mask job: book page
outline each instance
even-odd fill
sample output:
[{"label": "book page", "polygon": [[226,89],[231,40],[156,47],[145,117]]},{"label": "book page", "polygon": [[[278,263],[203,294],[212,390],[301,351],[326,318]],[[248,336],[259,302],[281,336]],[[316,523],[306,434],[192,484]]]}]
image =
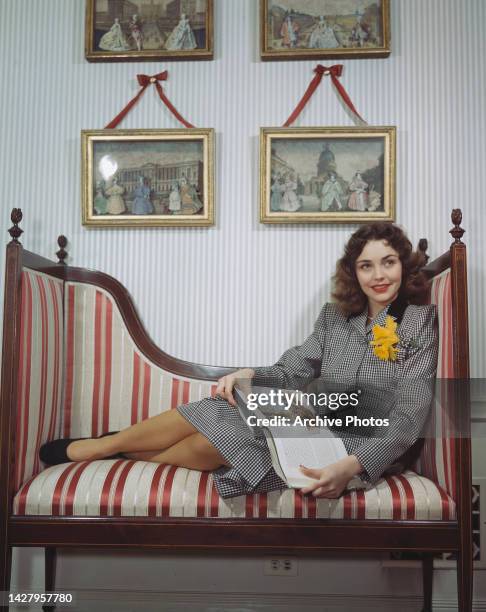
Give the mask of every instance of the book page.
[{"label": "book page", "polygon": [[288,437],[280,437],[275,428],[268,428],[272,436],[281,468],[284,473],[289,486],[303,486],[314,480],[305,476],[299,469],[299,464],[314,468],[323,468],[347,456],[347,452],[341,439],[333,437],[329,431],[315,431],[309,432],[307,437],[292,438]]},{"label": "book page", "polygon": [[[299,488],[307,486],[316,480],[302,474],[299,468],[299,463],[311,468],[323,468],[348,456],[346,449],[341,439],[325,426],[310,427],[292,426],[296,437],[292,437],[291,433],[292,427],[284,427],[280,425],[264,425],[259,428],[266,438],[275,471],[291,488]],[[258,405],[253,412],[248,409],[248,393],[237,386],[234,390],[238,408],[242,417],[246,420],[249,414],[254,414],[260,417],[270,418],[274,416],[285,415],[293,419],[297,414],[302,417],[315,416],[315,410],[307,404],[297,406],[295,401],[289,402],[288,408],[284,410],[278,406]],[[368,488],[367,484],[356,477],[348,483],[348,488]],[[273,390],[269,388],[254,386],[252,392],[260,393]],[[283,392],[294,394],[290,389]]]}]

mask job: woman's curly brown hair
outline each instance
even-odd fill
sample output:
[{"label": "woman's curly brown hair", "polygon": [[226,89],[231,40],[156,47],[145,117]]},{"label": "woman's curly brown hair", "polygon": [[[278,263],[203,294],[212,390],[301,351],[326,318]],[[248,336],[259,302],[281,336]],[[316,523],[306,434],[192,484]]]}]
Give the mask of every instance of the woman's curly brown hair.
[{"label": "woman's curly brown hair", "polygon": [[399,296],[411,304],[426,304],[429,296],[429,285],[427,277],[420,269],[427,263],[423,252],[413,250],[412,244],[402,229],[393,223],[383,221],[364,225],[351,236],[345,247],[344,254],[338,261],[336,265],[336,271],[332,279],[334,286],[332,297],[345,316],[357,314],[363,311],[367,304],[367,298],[359,284],[355,269],[355,263],[368,241],[373,240],[385,240],[399,255],[402,265],[402,281],[399,291]]}]

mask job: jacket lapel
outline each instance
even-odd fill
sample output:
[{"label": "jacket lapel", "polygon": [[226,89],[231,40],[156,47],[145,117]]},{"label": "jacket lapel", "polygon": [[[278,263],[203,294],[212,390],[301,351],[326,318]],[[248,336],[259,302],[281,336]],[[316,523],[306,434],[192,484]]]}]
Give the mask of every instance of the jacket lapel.
[{"label": "jacket lapel", "polygon": [[348,321],[352,324],[361,335],[366,336],[366,329],[367,307],[363,312],[357,315],[352,315],[348,317]]},{"label": "jacket lapel", "polygon": [[372,329],[374,325],[385,325],[386,315],[393,316],[398,326],[401,323],[403,316],[408,304],[405,298],[399,294],[395,300],[387,306],[371,321],[367,323],[367,317],[368,307],[365,308],[362,313],[348,317],[348,321],[354,326],[361,335],[366,336]]},{"label": "jacket lapel", "polygon": [[387,315],[394,317],[398,326],[401,322],[408,304],[407,300],[403,296],[399,294],[395,300],[389,305],[388,311]]}]

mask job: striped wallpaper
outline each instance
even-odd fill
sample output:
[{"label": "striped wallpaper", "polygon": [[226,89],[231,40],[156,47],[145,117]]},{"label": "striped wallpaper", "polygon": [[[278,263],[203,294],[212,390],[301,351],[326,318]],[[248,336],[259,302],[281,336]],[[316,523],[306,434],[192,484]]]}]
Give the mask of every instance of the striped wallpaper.
[{"label": "striped wallpaper", "polygon": [[[215,60],[211,62],[88,64],[84,58],[84,0],[0,0],[0,59],[2,70],[0,129],[1,227],[6,231],[12,206],[23,209],[24,246],[51,258],[57,249],[56,236],[63,232],[69,239],[70,263],[110,272],[127,286],[154,341],[171,354],[187,360],[217,365],[269,364],[286,348],[303,340],[330,291],[329,279],[346,238],[357,225],[263,226],[258,221],[259,127],[282,125],[312,78],[313,61],[260,63],[257,0],[215,0]],[[486,375],[481,305],[486,301],[484,285],[485,233],[481,181],[485,157],[485,45],[486,3],[482,0],[392,0],[392,56],[382,60],[346,61],[342,81],[358,109],[371,125],[397,125],[397,221],[407,229],[413,242],[428,236],[433,258],[449,246],[450,209],[463,208],[469,257],[472,375]],[[80,189],[80,129],[102,128],[136,92],[136,73],[157,73],[166,67],[170,74],[164,89],[181,114],[197,126],[216,128],[216,226],[208,229],[87,229],[81,226]],[[295,125],[352,125],[327,78]],[[119,127],[128,128],[179,127],[151,90]]]}]

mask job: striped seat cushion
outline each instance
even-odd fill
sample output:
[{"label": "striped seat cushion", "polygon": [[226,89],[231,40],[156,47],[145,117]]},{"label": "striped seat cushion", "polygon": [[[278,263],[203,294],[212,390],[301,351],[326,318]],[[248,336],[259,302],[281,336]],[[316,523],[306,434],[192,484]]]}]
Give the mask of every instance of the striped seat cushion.
[{"label": "striped seat cushion", "polygon": [[303,496],[291,489],[248,495],[225,499],[219,497],[210,472],[203,472],[150,462],[119,459],[89,461],[51,466],[24,484],[14,499],[14,515],[91,516],[212,517],[231,518],[374,519],[401,520],[454,520],[456,515],[455,503],[442,489],[429,480],[411,471],[381,479],[373,489],[353,491],[337,499],[316,499],[310,496]]}]

